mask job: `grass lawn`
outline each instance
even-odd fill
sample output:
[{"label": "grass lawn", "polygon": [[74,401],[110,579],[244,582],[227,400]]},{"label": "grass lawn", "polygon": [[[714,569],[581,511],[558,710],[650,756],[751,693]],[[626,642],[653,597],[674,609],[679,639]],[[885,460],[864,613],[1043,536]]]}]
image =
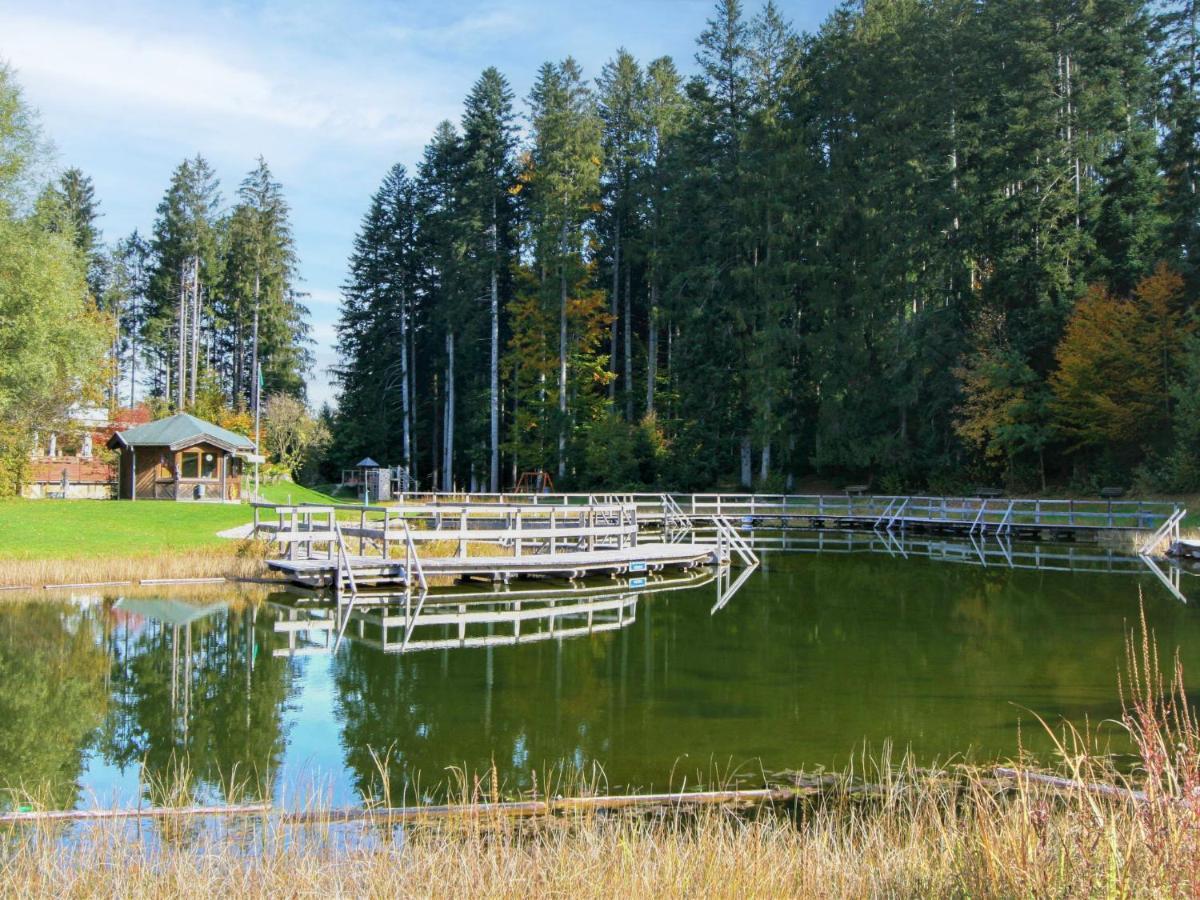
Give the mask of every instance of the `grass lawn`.
[{"label": "grass lawn", "polygon": [[[0,560],[69,559],[90,559],[150,556],[209,547],[232,546],[236,543],[217,537],[217,532],[250,522],[253,516],[249,504],[231,505],[161,501],[15,500],[0,502]],[[283,482],[261,487],[264,499],[277,503],[306,503],[334,503],[334,498],[292,483]]]}]

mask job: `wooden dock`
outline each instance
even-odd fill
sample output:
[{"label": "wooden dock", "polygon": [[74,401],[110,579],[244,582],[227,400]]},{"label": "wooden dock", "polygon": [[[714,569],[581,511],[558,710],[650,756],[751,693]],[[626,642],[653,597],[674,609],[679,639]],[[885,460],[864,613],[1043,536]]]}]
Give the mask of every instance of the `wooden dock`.
[{"label": "wooden dock", "polygon": [[[623,548],[516,555],[477,555],[442,557],[423,556],[421,563],[426,578],[483,579],[506,584],[515,577],[553,577],[574,580],[593,575],[623,575],[658,572],[666,568],[688,570],[720,562],[716,544],[651,544]],[[313,587],[331,586],[337,574],[338,560],[317,557],[292,559],[284,558],[269,560],[268,567],[301,584]],[[415,573],[408,571],[404,559],[389,560],[376,556],[350,556],[348,561],[359,584],[406,584],[415,579]]]},{"label": "wooden dock", "polygon": [[484,503],[434,504],[376,507],[255,504],[255,531],[280,549],[280,557],[267,560],[268,567],[297,584],[312,588],[331,587],[356,593],[359,586],[399,585],[426,589],[430,578],[466,580],[480,578],[503,584],[517,578],[544,577],[573,580],[598,575],[643,577],[665,569],[691,570],[704,565],[726,566],[735,558],[747,566],[757,566],[758,560],[726,520],[716,521],[713,541],[702,543],[684,539],[684,533],[671,533],[671,540],[641,541],[642,529],[634,503],[596,502],[569,506]]},{"label": "wooden dock", "polygon": [[595,503],[620,503],[634,506],[643,532],[662,524],[670,531],[719,517],[751,526],[773,525],[781,527],[894,530],[950,534],[998,534],[1029,538],[1070,538],[1108,532],[1153,532],[1184,508],[1175,502],[1108,498],[1086,499],[1030,499],[987,496],[956,496],[836,494],[733,494],[711,493],[685,494],[632,493],[614,494],[458,494],[428,493],[403,495],[401,502],[428,506],[442,504],[554,506],[564,509]]}]

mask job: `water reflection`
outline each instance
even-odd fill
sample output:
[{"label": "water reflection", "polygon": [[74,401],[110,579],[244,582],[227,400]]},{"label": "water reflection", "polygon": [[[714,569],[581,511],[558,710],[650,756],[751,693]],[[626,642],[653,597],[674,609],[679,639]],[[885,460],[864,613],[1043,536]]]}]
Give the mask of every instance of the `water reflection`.
[{"label": "water reflection", "polygon": [[1097,722],[1118,712],[1116,681],[1125,630],[1137,617],[1139,588],[1145,587],[1147,616],[1169,657],[1178,645],[1185,665],[1200,672],[1200,618],[1164,593],[1137,560],[1091,546],[1005,545],[937,540],[886,545],[878,535],[825,535],[822,553],[771,553],[748,579],[739,570],[699,579],[650,580],[644,588],[609,580],[575,588],[529,581],[499,591],[466,589],[435,596],[417,613],[398,598],[375,598],[353,612],[341,650],[330,653],[336,613],[318,598],[265,593],[252,599],[225,592],[192,598],[123,595],[10,599],[0,606],[0,788],[44,787],[52,804],[152,800],[138,779],[170,779],[184,760],[200,794],[226,797],[231,780],[249,779],[251,792],[280,794],[318,773],[331,777],[337,803],[381,793],[385,780],[398,792],[444,780],[448,765],[479,772],[493,765],[510,788],[525,788],[550,765],[603,766],[612,785],[663,786],[669,777],[707,772],[713,762],[768,768],[843,763],[861,742],[891,739],[928,759],[972,748],[988,758],[1016,752],[1018,737],[1035,752],[1050,748],[1028,711]]},{"label": "water reflection", "polygon": [[106,605],[115,624],[109,646],[111,666],[110,707],[106,737],[100,748],[105,757],[121,769],[143,765],[148,781],[173,780],[182,766],[201,784],[227,796],[235,788],[258,796],[267,791],[269,775],[283,751],[282,712],[291,684],[286,664],[261,651],[265,639],[270,640],[270,623],[259,621],[259,606],[252,602],[201,602],[151,598],[120,598]]},{"label": "water reflection", "polygon": [[739,532],[753,549],[793,553],[835,554],[880,553],[896,559],[924,558],[941,562],[976,566],[1054,572],[1122,574],[1141,577],[1150,574],[1179,601],[1187,603],[1183,576],[1198,574],[1185,568],[1176,559],[1156,560],[1096,543],[1070,544],[1048,544],[1033,542],[1016,542],[1004,535],[981,533],[952,539],[885,529],[857,531],[819,531],[753,528],[746,526]]},{"label": "water reflection", "polygon": [[95,605],[50,599],[34,603],[0,602],[0,786],[21,792],[29,792],[55,806],[69,806],[74,800],[86,753],[104,719],[108,695],[106,680],[108,668],[105,647],[112,625]]},{"label": "water reflection", "polygon": [[717,581],[719,606],[728,601],[745,579],[730,584],[727,567],[716,574],[708,570],[685,576],[643,578],[635,590],[626,579],[621,589],[584,583],[546,588],[514,588],[507,586],[484,590],[463,589],[429,595],[420,603],[407,594],[362,593],[350,607],[341,611],[330,597],[299,599],[292,595],[276,595],[271,604],[276,613],[274,632],[286,636],[286,645],[272,651],[282,657],[316,655],[336,652],[338,634],[356,643],[388,654],[437,650],[468,649],[590,637],[632,626],[636,621],[637,606],[642,595],[692,588]]}]

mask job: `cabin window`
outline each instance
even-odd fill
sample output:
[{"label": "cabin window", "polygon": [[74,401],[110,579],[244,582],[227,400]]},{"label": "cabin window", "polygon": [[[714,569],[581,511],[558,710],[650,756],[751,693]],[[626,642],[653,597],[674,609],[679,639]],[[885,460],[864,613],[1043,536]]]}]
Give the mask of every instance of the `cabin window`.
[{"label": "cabin window", "polygon": [[218,460],[215,452],[202,450],[191,450],[181,453],[181,477],[185,479],[204,479],[211,480],[217,478]]}]

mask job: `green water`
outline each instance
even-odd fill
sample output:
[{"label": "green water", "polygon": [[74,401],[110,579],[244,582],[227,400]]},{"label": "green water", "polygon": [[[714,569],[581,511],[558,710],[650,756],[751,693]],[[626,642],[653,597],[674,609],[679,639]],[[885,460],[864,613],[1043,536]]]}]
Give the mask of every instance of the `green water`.
[{"label": "green water", "polygon": [[1011,756],[1019,745],[1044,754],[1050,745],[1032,713],[1053,721],[1098,722],[1116,715],[1124,633],[1137,617],[1139,588],[1162,647],[1180,650],[1185,667],[1200,673],[1200,614],[1175,600],[1152,577],[1025,571],[866,554],[774,554],[715,615],[716,585],[640,595],[611,631],[502,646],[386,653],[358,639],[354,624],[338,654],[288,655],[289,637],[278,629],[295,604],[288,596],[249,603],[232,595],[203,602],[122,598],[118,595],[7,599],[0,606],[0,784],[48,787],[56,804],[135,801],[140,767],[159,778],[184,758],[201,786],[216,796],[232,771],[244,778],[268,772],[276,795],[286,798],[315,785],[341,803],[379,789],[379,754],[395,789],[420,781],[431,796],[451,765],[481,772],[494,765],[511,792],[558,764],[591,772],[601,766],[609,786],[678,787],[734,770],[747,775],[797,767],[843,766],[865,743],[877,751],[887,740],[927,761],[970,752],[977,761]]}]

